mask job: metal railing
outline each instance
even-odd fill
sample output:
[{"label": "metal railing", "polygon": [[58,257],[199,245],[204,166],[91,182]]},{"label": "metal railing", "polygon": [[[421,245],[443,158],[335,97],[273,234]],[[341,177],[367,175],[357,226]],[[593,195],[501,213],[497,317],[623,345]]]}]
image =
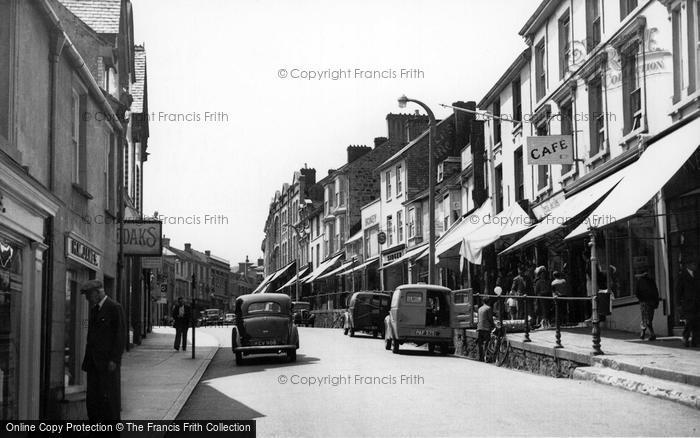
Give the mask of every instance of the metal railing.
[{"label": "metal railing", "polygon": [[[530,327],[529,301],[552,301],[554,305],[555,348],[564,348],[561,339],[561,317],[560,305],[576,302],[591,302],[593,309],[600,309],[598,302],[600,299],[600,294],[593,296],[582,297],[548,296],[524,295],[507,295],[473,294],[473,310],[478,309],[476,302],[478,298],[488,298],[493,302],[499,302],[498,318],[502,326],[506,306],[506,302],[510,297],[523,303],[523,310],[525,326],[524,338],[523,342],[531,342],[530,335]],[[592,352],[595,356],[604,354],[601,348],[600,326],[599,324],[600,320],[599,315],[604,315],[594,310],[591,317],[592,329]]]}]

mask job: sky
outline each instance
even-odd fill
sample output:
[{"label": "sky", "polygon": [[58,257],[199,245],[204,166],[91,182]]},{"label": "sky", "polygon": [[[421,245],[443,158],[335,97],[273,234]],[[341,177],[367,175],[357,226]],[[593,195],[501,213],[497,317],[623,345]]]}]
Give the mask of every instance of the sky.
[{"label": "sky", "polygon": [[398,108],[397,98],[404,94],[428,104],[439,119],[451,113],[438,105],[481,99],[526,45],[518,33],[540,0],[352,0],[133,0],[136,43],[145,45],[147,54],[148,98],[150,118],[149,156],[143,170],[145,215],[157,212],[163,221],[163,232],[178,249],[189,243],[196,249],[225,258],[235,266],[248,256],[252,261],[263,255],[261,248],[268,209],[275,192],[292,181],[294,171],[306,166],[316,169],[318,180],[345,163],[347,145],[373,145],[373,138],[387,135],[386,114],[415,111],[416,107]]}]

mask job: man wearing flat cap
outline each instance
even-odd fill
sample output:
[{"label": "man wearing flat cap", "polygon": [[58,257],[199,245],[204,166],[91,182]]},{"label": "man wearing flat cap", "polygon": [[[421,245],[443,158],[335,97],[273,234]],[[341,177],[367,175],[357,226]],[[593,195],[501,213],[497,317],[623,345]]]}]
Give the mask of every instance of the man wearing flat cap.
[{"label": "man wearing flat cap", "polygon": [[87,343],[82,368],[87,374],[87,385],[86,404],[88,416],[91,422],[113,422],[120,421],[120,364],[125,341],[125,326],[123,310],[120,304],[106,296],[102,282],[98,280],[89,280],[81,286],[81,293],[84,294],[90,306],[88,326]]}]

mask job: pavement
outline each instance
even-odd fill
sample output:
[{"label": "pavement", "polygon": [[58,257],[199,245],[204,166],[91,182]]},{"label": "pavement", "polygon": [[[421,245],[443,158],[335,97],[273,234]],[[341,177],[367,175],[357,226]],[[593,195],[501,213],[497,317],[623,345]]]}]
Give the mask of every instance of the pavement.
[{"label": "pavement", "polygon": [[530,343],[524,343],[524,333],[509,333],[508,337],[513,347],[570,360],[587,365],[576,369],[572,378],[582,380],[589,380],[681,403],[700,410],[700,348],[684,348],[680,337],[659,337],[654,341],[642,340],[632,333],[601,328],[601,348],[604,355],[593,355],[591,329],[584,327],[580,328],[562,329],[561,336],[562,349],[555,348],[555,333],[554,329],[530,331]]},{"label": "pavement", "polygon": [[175,330],[171,327],[154,327],[140,345],[136,345],[122,356],[121,376],[122,384],[122,418],[126,420],[174,420],[208,366],[219,347],[219,343],[216,338],[198,329],[195,335],[195,360],[190,353],[192,330],[188,330],[187,351],[178,351],[173,348]]}]

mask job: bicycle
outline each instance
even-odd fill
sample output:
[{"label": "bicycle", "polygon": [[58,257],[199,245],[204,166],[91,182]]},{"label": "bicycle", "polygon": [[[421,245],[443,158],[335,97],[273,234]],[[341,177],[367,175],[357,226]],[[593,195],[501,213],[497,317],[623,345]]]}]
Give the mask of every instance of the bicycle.
[{"label": "bicycle", "polygon": [[484,361],[488,363],[494,363],[499,367],[503,365],[507,359],[510,348],[510,344],[506,337],[506,328],[498,323],[497,327],[492,330],[491,335],[487,344],[485,347]]}]

